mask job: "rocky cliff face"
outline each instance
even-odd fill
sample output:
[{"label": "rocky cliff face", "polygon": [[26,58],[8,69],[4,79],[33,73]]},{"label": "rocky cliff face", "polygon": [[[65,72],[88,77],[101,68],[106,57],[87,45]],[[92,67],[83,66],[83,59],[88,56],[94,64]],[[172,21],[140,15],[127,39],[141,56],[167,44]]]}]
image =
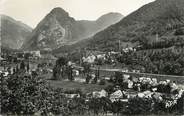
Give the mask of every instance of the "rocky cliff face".
[{"label": "rocky cliff face", "polygon": [[28,40],[23,46],[22,48],[25,49],[43,49],[52,50],[64,45],[70,44],[86,38],[94,34],[108,26],[112,24],[112,23],[116,23],[118,21],[122,18],[122,15],[115,13],[117,14],[113,15],[111,14],[112,17],[111,18],[107,18],[103,19],[108,21],[104,21],[105,23],[106,24],[102,23],[104,25],[98,25],[100,24],[96,22],[99,20],[95,21],[76,21],[74,18],[70,17],[68,13],[62,9],[60,8],[54,8],[37,26],[33,31]]},{"label": "rocky cliff face", "polygon": [[70,33],[72,33],[72,29],[75,22],[75,21],[73,18],[69,17],[68,13],[64,11],[65,10],[59,8],[55,8],[41,21],[33,31],[29,37],[28,40],[23,46],[24,49],[50,49],[55,48],[65,42],[71,40],[73,35]]},{"label": "rocky cliff face", "polygon": [[32,29],[28,26],[18,21],[17,21],[10,17],[8,16],[2,15],[0,16],[1,20],[1,26],[0,24],[1,33],[1,41],[2,47],[10,48],[13,49],[17,49],[21,48],[22,45],[27,38],[30,33],[31,33]]}]

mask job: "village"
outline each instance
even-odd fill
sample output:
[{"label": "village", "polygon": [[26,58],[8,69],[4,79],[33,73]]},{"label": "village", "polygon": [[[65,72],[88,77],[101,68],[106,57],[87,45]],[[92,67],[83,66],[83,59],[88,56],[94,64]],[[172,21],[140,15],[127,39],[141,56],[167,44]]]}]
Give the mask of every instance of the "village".
[{"label": "village", "polygon": [[[71,61],[65,57],[61,57],[58,59],[52,55],[46,54],[41,54],[40,51],[24,52],[23,53],[19,52],[11,54],[3,54],[1,60],[1,79],[7,80],[22,72],[26,73],[23,75],[41,77],[44,81],[45,79],[47,84],[54,89],[61,89],[60,91],[68,101],[71,105],[76,99],[78,100],[83,99],[85,103],[83,105],[89,109],[83,109],[83,112],[78,111],[79,114],[84,112],[84,114],[88,111],[93,114],[100,114],[103,112],[107,114],[117,114],[122,113],[129,114],[129,108],[134,107],[133,105],[129,106],[130,103],[136,103],[136,100],[147,104],[148,100],[150,103],[150,112],[160,111],[166,113],[175,112],[179,112],[183,113],[183,104],[184,87],[182,86],[184,82],[184,78],[181,76],[157,75],[145,73],[145,69],[137,68],[133,69],[120,66],[118,64],[117,58],[120,54],[136,52],[136,49],[132,48],[124,48],[122,53],[112,51],[105,54],[101,52],[91,52],[87,53],[83,56],[76,62]],[[142,109],[137,109],[133,112],[131,108],[131,113],[139,113],[137,111],[143,112]],[[162,107],[155,109],[154,106],[162,103]],[[93,107],[91,106],[97,104],[100,106],[98,107]],[[112,106],[119,109],[108,108],[108,107]],[[101,101],[98,104],[98,98]],[[56,90],[48,90],[52,92]],[[118,106],[123,104],[123,107]],[[75,110],[70,108],[69,108],[69,110]],[[102,105],[101,102],[105,102]]]}]

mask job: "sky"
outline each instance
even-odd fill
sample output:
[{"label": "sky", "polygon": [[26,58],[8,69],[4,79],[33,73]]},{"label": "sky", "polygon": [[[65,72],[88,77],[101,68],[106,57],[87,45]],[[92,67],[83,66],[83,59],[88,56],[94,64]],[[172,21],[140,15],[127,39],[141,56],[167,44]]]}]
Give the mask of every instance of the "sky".
[{"label": "sky", "polygon": [[0,14],[8,15],[9,16],[30,26],[33,28],[54,8],[56,7],[60,7],[67,11],[71,17],[73,17],[77,20],[95,20],[101,16],[107,13],[112,12],[118,12],[125,16],[136,10],[142,6],[150,2],[155,1],[153,0],[0,0]]}]

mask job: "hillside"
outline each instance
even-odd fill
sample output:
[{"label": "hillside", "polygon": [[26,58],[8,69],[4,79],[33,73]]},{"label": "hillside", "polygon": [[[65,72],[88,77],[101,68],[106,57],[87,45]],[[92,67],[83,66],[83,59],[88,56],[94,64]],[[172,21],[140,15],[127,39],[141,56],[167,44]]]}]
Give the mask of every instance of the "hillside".
[{"label": "hillside", "polygon": [[[27,43],[26,41],[22,48],[25,49],[31,50],[34,49],[48,49],[46,50],[52,49],[50,50],[55,49],[61,46],[73,43],[86,38],[93,35],[107,27],[121,20],[122,19],[122,15],[117,13],[111,13],[106,15],[108,16],[103,16],[99,19],[96,21],[86,21],[84,20],[78,21],[71,17],[69,15],[66,11],[61,8],[57,7],[59,8],[55,8],[41,21],[33,31],[28,39]],[[101,22],[102,20],[103,22],[103,23]]]},{"label": "hillside", "polygon": [[22,45],[26,39],[29,34],[31,33],[32,29],[28,26],[27,25],[22,23],[22,22],[17,21],[10,17],[5,15],[1,15],[1,24],[0,29],[1,27],[1,32],[2,46],[4,47],[13,49],[17,49],[21,48]]},{"label": "hillside", "polygon": [[81,38],[87,38],[92,36],[98,32],[99,32],[104,29],[111,25],[116,23],[120,21],[123,17],[121,14],[117,13],[113,13],[113,12],[103,15],[100,17],[95,21],[81,20],[76,22],[81,26],[83,26],[81,27],[85,29],[84,30],[82,34],[83,37]]},{"label": "hillside", "polygon": [[155,1],[145,5],[121,20],[121,21],[113,25],[98,33],[91,38],[84,42],[84,41],[79,42],[73,45],[69,46],[62,47],[53,52],[58,52],[63,51],[63,49],[71,50],[74,49],[74,46],[78,48],[83,48],[101,50],[103,51],[117,48],[118,42],[120,40],[124,47],[128,44],[130,46],[134,46],[141,43],[156,41],[156,36],[157,34],[159,39],[164,38],[162,37],[166,38],[170,36],[176,37],[175,32],[184,26],[184,0],[157,0]]}]

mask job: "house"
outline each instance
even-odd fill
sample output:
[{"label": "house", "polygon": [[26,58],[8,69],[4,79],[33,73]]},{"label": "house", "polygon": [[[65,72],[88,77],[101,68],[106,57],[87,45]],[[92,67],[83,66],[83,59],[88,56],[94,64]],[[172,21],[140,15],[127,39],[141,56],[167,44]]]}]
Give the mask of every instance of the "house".
[{"label": "house", "polygon": [[39,57],[40,59],[41,56],[40,51],[32,51],[29,53],[33,54],[34,57]]}]

